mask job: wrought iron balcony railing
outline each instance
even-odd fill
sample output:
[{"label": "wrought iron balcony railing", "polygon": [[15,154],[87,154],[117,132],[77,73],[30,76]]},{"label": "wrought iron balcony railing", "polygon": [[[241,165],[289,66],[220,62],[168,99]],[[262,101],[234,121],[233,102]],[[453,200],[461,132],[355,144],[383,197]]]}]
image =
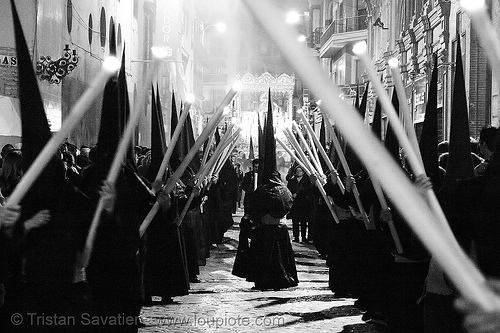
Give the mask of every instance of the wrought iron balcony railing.
[{"label": "wrought iron balcony railing", "polygon": [[321,45],[323,45],[333,34],[337,34],[356,31],[363,30],[367,30],[367,18],[367,15],[357,16],[335,20],[329,25],[324,33],[321,37]]}]

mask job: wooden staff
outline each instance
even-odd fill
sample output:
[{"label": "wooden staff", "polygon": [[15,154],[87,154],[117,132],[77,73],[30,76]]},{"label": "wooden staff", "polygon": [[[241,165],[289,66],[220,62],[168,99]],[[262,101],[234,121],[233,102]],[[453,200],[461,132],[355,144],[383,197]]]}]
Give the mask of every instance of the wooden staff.
[{"label": "wooden staff", "polygon": [[[422,175],[426,176],[425,169],[421,157],[419,159],[419,149],[415,150],[412,145],[402,125],[391,101],[380,80],[366,52],[366,43],[360,42],[354,46],[353,52],[360,57],[372,81],[372,85],[378,93],[378,97],[384,108],[385,113],[389,118],[389,122],[410,163],[412,169],[417,176]],[[437,218],[435,221],[440,229],[442,234],[446,237],[458,253],[461,253],[461,247],[455,238],[432,188],[426,190],[426,197],[432,210],[433,210]],[[464,256],[462,259],[464,266],[470,268],[472,273],[476,271],[472,266],[470,260]],[[414,132],[413,126],[409,126],[408,131],[410,133]],[[482,274],[475,277],[482,280]],[[396,82],[399,75],[398,72],[396,76]],[[404,92],[402,97],[407,96]]]},{"label": "wooden staff", "polygon": [[[175,184],[180,178],[196,153],[222,118],[222,116],[225,111],[225,106],[227,106],[237,93],[236,87],[232,87],[227,94],[211,119],[193,145],[185,157],[172,176],[168,180],[163,191],[168,194],[175,188]],[[140,227],[140,233],[143,234],[159,210],[159,204],[157,200],[143,221]]]},{"label": "wooden staff", "polygon": [[395,89],[399,98],[398,98],[400,102],[399,105],[402,111],[403,120],[406,128],[407,129],[406,133],[421,165],[423,166],[423,161],[421,155],[417,137],[415,132],[414,127],[412,120],[411,112],[408,106],[406,94],[403,81],[402,80],[399,68],[398,60],[395,58],[389,60],[388,64],[395,82]]},{"label": "wooden staff", "polygon": [[233,142],[224,153],[224,155],[220,160],[220,162],[216,169],[214,173],[217,177],[220,172],[227,159],[228,159],[232,152],[232,151],[236,146],[239,143],[240,137],[241,128],[239,128],[236,133],[231,140]]},{"label": "wooden staff", "polygon": [[61,145],[89,109],[94,102],[101,94],[109,78],[119,69],[120,63],[118,59],[114,57],[108,57],[104,62],[98,74],[86,90],[73,107],[71,112],[63,124],[60,130],[53,135],[36,158],[30,167],[24,175],[7,200],[7,205],[18,205],[35,182],[53,157]]},{"label": "wooden staff", "polygon": [[[207,146],[206,145],[207,149],[204,152],[202,159],[201,165],[203,166],[206,162],[208,158],[209,152],[211,148],[212,144],[214,140],[214,136],[216,128],[214,128],[211,133],[208,140],[209,140]],[[218,123],[219,123],[222,118],[222,115],[221,118]]]},{"label": "wooden staff", "polygon": [[[315,184],[323,198],[332,216],[337,224],[341,223],[333,207],[332,203],[329,198],[324,189],[323,185],[320,181],[315,175]],[[296,155],[292,153],[281,140],[276,136],[275,137],[276,141],[280,144],[297,163],[302,168],[309,178],[312,174],[305,166],[304,163],[300,161],[300,159],[296,157]]]},{"label": "wooden staff", "polygon": [[[312,132],[315,137],[316,135],[310,124],[308,120],[306,119],[305,121],[303,120],[304,125],[307,126],[308,124],[308,127],[306,127],[306,131],[308,134],[308,141],[310,145],[312,153],[313,153],[314,157],[318,163],[318,170],[320,174],[324,174],[319,158],[316,147],[315,148],[315,143],[312,137],[311,138],[311,134]],[[305,117],[304,113],[302,109],[297,110],[298,114],[299,112]]]},{"label": "wooden staff", "polygon": [[303,112],[299,110],[297,113],[301,118],[309,134],[309,136],[313,139],[317,146],[321,156],[323,157],[332,176],[332,181],[335,176],[338,185],[344,195],[345,191],[345,188],[340,178],[339,174],[333,165],[331,161],[316,135],[313,130],[306,118]]},{"label": "wooden staff", "polygon": [[[417,191],[414,184],[410,181],[372,132],[365,127],[353,107],[338,97],[340,93],[339,89],[323,71],[316,61],[311,57],[309,51],[305,46],[297,45],[295,36],[291,34],[290,30],[276,19],[279,15],[279,11],[271,4],[264,0],[242,0],[245,5],[256,19],[272,38],[289,62],[316,96],[323,96],[321,110],[325,117],[336,124],[367,168],[373,171],[385,191],[411,227],[444,270],[463,296],[474,302],[487,311],[500,311],[500,300],[484,281],[477,279],[477,274],[471,273],[468,268],[464,268],[460,255],[450,244],[447,238],[442,237],[441,231],[433,221],[436,215]],[[472,265],[479,275],[482,275],[478,268]]]},{"label": "wooden staff", "polygon": [[[144,106],[149,86],[148,82],[151,82],[154,74],[156,74],[159,63],[160,56],[156,55],[154,60],[143,81],[141,86],[142,88],[134,105],[134,111],[131,115],[122,138],[120,142],[105,183],[112,189],[114,188],[126,155],[131,141],[134,134],[137,123],[141,114],[140,110]],[[105,198],[102,194],[97,206],[87,237],[84,250],[79,260],[78,267],[83,268],[87,267],[91,257],[98,228],[100,221],[101,214],[104,209]]]},{"label": "wooden staff", "polygon": [[207,176],[208,172],[216,162],[223,149],[221,143],[219,145],[206,166],[196,175],[195,179],[196,181],[192,191],[181,213],[177,219],[175,219],[175,223],[180,226],[184,219],[194,198],[199,192],[200,188],[201,189],[204,178]]},{"label": "wooden staff", "polygon": [[[315,175],[315,170],[308,158],[304,153],[301,148],[295,137],[289,128],[285,127],[283,131],[288,140],[296,150],[302,160],[304,166],[307,167],[303,170],[308,176]],[[319,178],[315,176],[315,183],[323,197],[333,217],[337,224],[341,222],[335,212],[333,207],[324,190],[323,186],[324,184],[320,182]]]},{"label": "wooden staff", "polygon": [[[343,152],[341,146],[335,133],[334,133],[332,125],[325,124],[328,132],[330,132],[332,142],[342,165],[344,170],[347,177],[351,177],[352,175],[350,168]],[[353,182],[352,187],[352,191],[354,196],[360,213],[364,222],[366,230],[371,230],[375,229],[375,225],[370,221],[362,203],[359,192],[356,182]]]},{"label": "wooden staff", "polygon": [[210,189],[213,183],[213,176],[215,175],[217,176],[225,161],[225,160],[229,155],[226,156],[227,152],[227,148],[228,148],[230,143],[238,137],[241,131],[239,127],[235,133],[231,133],[233,126],[231,125],[230,129],[227,130],[224,136],[221,140],[219,144],[222,148],[221,152],[217,156],[217,160],[215,164],[211,168],[208,174],[210,181],[207,186],[207,190]]},{"label": "wooden staff", "polygon": [[[162,160],[162,162],[156,176],[155,182],[162,181],[164,175],[167,169],[168,164],[175,148],[177,142],[182,130],[184,124],[186,120],[189,113],[189,108],[185,108],[182,111],[178,122],[171,137],[167,150]],[[190,103],[186,105],[190,107]],[[176,112],[176,110],[172,110],[172,112]]]},{"label": "wooden staff", "polygon": [[[232,131],[234,124],[230,124],[229,126],[223,135],[220,139],[219,143],[217,146],[217,148],[221,147],[222,150],[220,152],[217,156],[218,159],[223,155],[223,151],[227,146],[228,145],[233,134]],[[218,165],[217,160],[208,173],[208,176],[211,178],[215,170],[217,165]]]},{"label": "wooden staff", "polygon": [[321,166],[319,160],[316,160],[314,155],[312,152],[299,127],[295,121],[292,121],[292,125],[299,137],[299,139],[302,144],[306,150],[311,160],[315,167],[316,173],[321,174],[323,174]]},{"label": "wooden staff", "polygon": [[284,133],[288,140],[292,145],[293,146],[305,165],[310,174],[314,174],[315,173],[315,169],[312,164],[308,157],[305,154],[302,149],[300,145],[293,134],[290,128],[286,127],[284,129]]}]

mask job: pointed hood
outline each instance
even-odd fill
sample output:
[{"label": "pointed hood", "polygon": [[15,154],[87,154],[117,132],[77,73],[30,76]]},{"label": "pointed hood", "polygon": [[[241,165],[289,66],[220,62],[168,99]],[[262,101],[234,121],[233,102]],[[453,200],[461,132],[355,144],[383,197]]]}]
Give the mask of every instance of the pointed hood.
[{"label": "pointed hood", "polygon": [[319,141],[323,148],[326,150],[326,132],[325,121],[323,117],[321,124],[320,130]]},{"label": "pointed hood", "polygon": [[355,102],[354,104],[355,108],[359,110],[360,109],[360,105],[359,90],[359,84],[357,84],[356,87],[356,93]]},{"label": "pointed hood", "polygon": [[146,177],[150,183],[154,181],[158,172],[164,156],[165,152],[165,134],[163,125],[163,121],[159,120],[163,117],[161,109],[161,105],[158,105],[157,93],[156,95],[153,86],[152,88],[151,113],[151,157],[150,164],[147,170]]},{"label": "pointed hood", "polygon": [[[364,168],[361,162],[353,150],[344,139],[344,145],[346,145],[344,155],[347,161],[353,175],[358,174]],[[358,111],[363,120],[364,121],[367,110],[367,104],[368,90],[369,82],[366,82],[365,89],[359,106]],[[340,135],[338,135],[339,139],[339,142],[341,142]],[[342,170],[343,173],[343,167]]]},{"label": "pointed hood", "polygon": [[125,56],[125,46],[124,44],[121,61],[121,65],[118,76],[120,97],[120,114],[119,118],[120,134],[123,134],[125,130],[129,118],[130,112],[130,105],[128,97],[128,89],[126,79]]},{"label": "pointed hood", "polygon": [[[181,154],[182,158],[183,157],[187,155],[189,151],[190,148],[189,143],[190,141],[189,136],[189,132],[188,128],[187,119],[186,119],[183,125],[179,139],[178,144],[179,142]],[[180,111],[181,109],[180,113],[185,112],[183,104],[181,100]]]},{"label": "pointed hood", "polygon": [[[118,76],[119,93],[120,113],[119,117],[120,125],[120,137],[122,137],[125,131],[128,121],[130,117],[130,105],[128,89],[126,77],[125,58],[125,45],[124,45],[122,54],[121,65]],[[131,164],[136,169],[135,161],[135,157],[134,150],[135,144],[133,139],[127,152],[126,158]]]},{"label": "pointed hood", "polygon": [[[325,125],[324,118],[323,118],[321,123],[319,139],[319,142],[325,151],[327,150],[326,141],[326,130]],[[322,154],[318,154],[320,155],[318,156],[323,170],[328,170],[328,166]]]},{"label": "pointed hood", "polygon": [[[118,147],[121,136],[120,124],[119,120],[121,112],[120,113],[119,90],[117,77],[116,76],[109,79],[105,86],[101,111],[101,117],[100,126],[96,148],[92,158],[96,164],[97,162],[102,166],[106,165],[106,169],[108,171]],[[104,169],[103,173],[107,173]]]},{"label": "pointed hood", "polygon": [[[391,155],[398,164],[401,165],[399,154],[399,143],[397,137],[392,129],[392,125],[388,124],[387,129],[385,140],[384,142],[385,146]],[[397,114],[399,115],[399,102],[396,89],[394,89],[392,97],[392,104]]]},{"label": "pointed hood", "polygon": [[372,124],[372,130],[379,140],[381,140],[382,136],[382,107],[378,99],[377,98]]},{"label": "pointed hood", "polygon": [[14,1],[11,1],[16,43],[16,48],[18,64],[17,68],[19,84],[18,84],[21,113],[22,131],[22,149],[24,170],[27,170],[52,136],[45,112],[42,98],[38,86],[36,76],[33,70],[33,63],[27,45]]},{"label": "pointed hood", "polygon": [[219,132],[219,127],[216,127],[216,129],[214,135],[215,141],[215,145],[218,146],[220,142],[221,138],[221,136]]},{"label": "pointed hood", "polygon": [[365,86],[365,87],[361,101],[359,104],[358,110],[362,118],[365,119],[365,116],[367,108],[367,101],[368,95],[369,81],[368,81]]},{"label": "pointed hood", "polygon": [[[22,27],[14,1],[11,1],[13,19],[16,43],[16,52],[18,63],[18,82],[19,96],[21,111],[23,170],[27,171],[51,137],[50,129],[45,112],[36,77],[33,69],[33,65],[23,32]],[[64,182],[64,171],[62,162],[56,153],[53,159],[49,162],[42,173],[23,199],[21,204],[29,202],[30,209],[38,209],[49,208],[60,198],[61,188]]]},{"label": "pointed hood", "polygon": [[259,163],[264,163],[263,176],[262,182],[269,180],[275,179],[278,173],[277,169],[276,158],[276,142],[274,136],[274,132],[273,117],[272,108],[271,93],[269,88],[268,101],[268,107],[266,123],[265,132],[264,145],[265,151],[264,149],[265,160]]},{"label": "pointed hood", "polygon": [[[264,158],[259,157],[259,175],[258,186],[251,196],[248,206],[248,212],[252,218],[259,218],[267,214],[275,218],[280,218],[284,216],[290,211],[292,203],[292,196],[290,192],[281,180],[276,163],[276,145],[274,135],[274,131],[272,110],[271,93],[269,88],[268,101],[268,108],[263,140],[264,150]],[[262,173],[260,173],[260,167],[264,163]]]},{"label": "pointed hood", "polygon": [[455,76],[453,86],[451,111],[450,130],[449,149],[448,164],[446,170],[446,178],[453,179],[466,179],[474,176],[473,163],[471,158],[469,125],[467,101],[460,43],[460,39],[457,40],[456,65]]},{"label": "pointed hood", "polygon": [[[192,122],[189,110],[187,109],[183,111],[188,113],[187,114],[184,127],[186,130],[186,155],[193,146],[195,142],[193,126],[192,127]],[[201,160],[199,156],[200,155],[195,155],[191,161],[189,165],[193,172],[196,173],[200,170],[201,166]]]},{"label": "pointed hood", "polygon": [[258,155],[259,160],[258,173],[258,178],[262,178],[264,167],[265,152],[264,145],[264,134],[263,129],[261,124],[260,115],[258,115]]},{"label": "pointed hood", "polygon": [[[170,163],[172,170],[176,170],[177,168],[180,164],[182,160],[182,155],[181,146],[179,143],[181,139],[180,135],[178,139],[172,154],[170,161]],[[171,115],[170,132],[170,138],[172,138],[172,136],[178,123],[178,117],[176,103],[174,90],[172,93]]]},{"label": "pointed hood", "polygon": [[425,114],[419,145],[420,150],[424,166],[426,173],[434,185],[435,189],[439,189],[441,181],[440,176],[438,148],[438,126],[437,103],[438,68],[437,65],[437,55],[434,53],[433,58],[434,64],[430,82]]},{"label": "pointed hood", "polygon": [[252,137],[250,134],[249,150],[249,158],[252,162],[255,159],[253,143]]}]

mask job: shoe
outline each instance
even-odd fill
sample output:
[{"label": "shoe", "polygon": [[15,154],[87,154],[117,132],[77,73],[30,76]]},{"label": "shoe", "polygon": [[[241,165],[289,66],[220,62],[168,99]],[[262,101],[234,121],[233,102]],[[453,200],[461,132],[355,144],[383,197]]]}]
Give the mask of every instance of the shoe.
[{"label": "shoe", "polygon": [[201,282],[198,277],[193,277],[195,278],[191,278],[190,277],[189,282],[194,283],[199,283]]},{"label": "shoe", "polygon": [[293,240],[293,242],[299,242],[299,240],[296,236]]},{"label": "shoe", "polygon": [[307,238],[303,238],[302,241],[302,243],[310,243],[310,242]]}]

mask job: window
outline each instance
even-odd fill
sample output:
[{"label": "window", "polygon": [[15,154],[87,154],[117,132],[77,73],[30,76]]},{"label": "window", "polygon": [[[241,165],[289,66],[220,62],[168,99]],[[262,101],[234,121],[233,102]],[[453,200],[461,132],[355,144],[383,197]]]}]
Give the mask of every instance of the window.
[{"label": "window", "polygon": [[67,10],[66,14],[67,24],[68,33],[71,33],[72,29],[72,19],[73,17],[72,12],[73,14],[72,7],[72,0],[68,0],[67,2],[67,6],[66,10]]},{"label": "window", "polygon": [[106,21],[106,15],[104,7],[101,8],[100,23],[100,41],[101,47],[105,47],[106,43],[106,33],[107,35],[106,28],[107,30]]},{"label": "window", "polygon": [[[113,37],[115,39],[115,43],[116,43],[116,33],[114,24],[114,20],[112,16],[110,17],[109,26],[109,40],[111,41]],[[114,36],[111,35],[115,34]]]},{"label": "window", "polygon": [[92,14],[89,14],[88,27],[88,38],[90,46],[92,44],[93,34],[93,27]]}]

